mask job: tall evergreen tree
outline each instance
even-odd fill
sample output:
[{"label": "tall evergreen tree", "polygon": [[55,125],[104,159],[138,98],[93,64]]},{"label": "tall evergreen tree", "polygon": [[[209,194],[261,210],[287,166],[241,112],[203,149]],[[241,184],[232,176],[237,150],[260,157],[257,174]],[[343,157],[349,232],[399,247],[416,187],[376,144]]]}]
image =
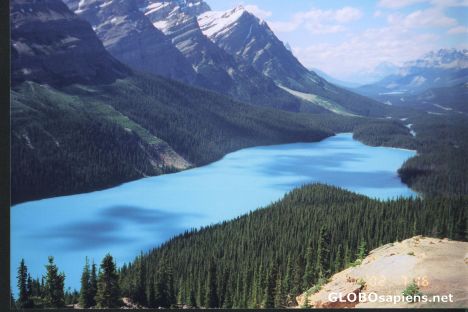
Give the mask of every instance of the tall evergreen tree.
[{"label": "tall evergreen tree", "polygon": [[317,251],[316,260],[317,258],[316,267],[316,273],[317,271],[316,278],[322,278],[326,276],[330,273],[330,250],[331,240],[330,235],[328,231],[324,225],[320,229],[319,239],[317,243]]},{"label": "tall evergreen tree", "polygon": [[64,287],[65,277],[64,273],[59,273],[57,267],[54,263],[54,259],[52,256],[48,258],[48,265],[46,265],[46,279],[45,283],[44,296],[45,306],[49,308],[62,308],[65,304],[65,300]]},{"label": "tall evergreen tree", "polygon": [[210,261],[208,276],[206,290],[206,297],[205,301],[207,309],[208,308],[215,308],[219,307],[219,301],[217,289],[216,276],[217,278],[216,271],[216,265],[214,261]]},{"label": "tall evergreen tree", "polygon": [[135,263],[137,272],[135,277],[136,279],[132,298],[134,302],[139,304],[143,306],[147,306],[146,295],[146,269],[145,265],[143,261],[143,254],[141,254]]},{"label": "tall evergreen tree", "polygon": [[302,285],[303,283],[303,289],[307,289],[311,287],[315,279],[316,265],[316,258],[314,258],[313,249],[312,244],[314,243],[310,239],[307,245],[305,260],[306,258],[306,264],[304,272],[303,280]]},{"label": "tall evergreen tree", "polygon": [[367,250],[366,247],[366,242],[362,239],[359,244],[358,251],[356,255],[358,260],[361,261],[366,257]]},{"label": "tall evergreen tree", "polygon": [[17,301],[17,305],[19,309],[28,308],[32,307],[31,306],[31,301],[29,296],[28,285],[28,274],[27,267],[25,263],[24,259],[22,259],[18,268],[17,279],[17,284],[19,292],[19,296]]},{"label": "tall evergreen tree", "polygon": [[276,308],[284,307],[285,305],[285,295],[283,285],[283,281],[280,273],[278,276],[276,282],[275,291],[275,295],[274,304]]},{"label": "tall evergreen tree", "polygon": [[265,289],[264,303],[263,306],[265,308],[274,308],[275,302],[275,292],[278,269],[276,261],[274,261],[268,271],[266,288]]},{"label": "tall evergreen tree", "polygon": [[153,277],[149,279],[148,292],[148,300],[147,298],[148,307],[152,308],[156,307],[156,303],[154,281],[154,277]]},{"label": "tall evergreen tree", "polygon": [[195,292],[192,288],[190,291],[189,298],[189,306],[192,307],[192,308],[197,306],[195,294]]},{"label": "tall evergreen tree", "polygon": [[97,269],[96,265],[93,260],[91,267],[91,270],[89,288],[89,303],[91,307],[92,307],[96,306],[96,300],[95,298],[97,294],[97,286],[98,288],[97,282],[98,284],[97,277]]},{"label": "tall evergreen tree", "polygon": [[119,307],[120,303],[120,291],[118,281],[118,277],[115,264],[113,258],[109,253],[104,258],[101,263],[97,286],[96,303],[99,308],[114,308]]},{"label": "tall evergreen tree", "polygon": [[88,259],[86,256],[85,262],[85,266],[84,266],[81,278],[81,285],[79,299],[79,305],[83,308],[87,308],[91,307],[91,300],[92,295],[90,291],[91,287],[90,282],[90,271],[89,266]]}]

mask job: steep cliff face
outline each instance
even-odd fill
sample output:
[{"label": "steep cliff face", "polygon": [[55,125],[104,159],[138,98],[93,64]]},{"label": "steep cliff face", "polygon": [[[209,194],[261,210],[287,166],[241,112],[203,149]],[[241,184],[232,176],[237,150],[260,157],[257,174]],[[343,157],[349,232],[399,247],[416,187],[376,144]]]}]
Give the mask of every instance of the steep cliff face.
[{"label": "steep cliff face", "polygon": [[272,79],[261,74],[250,64],[238,59],[213,43],[201,30],[197,16],[210,10],[209,6],[202,1],[178,1],[144,0],[138,2],[141,10],[150,19],[154,26],[165,34],[190,63],[199,76],[197,85],[232,97],[243,102],[259,105],[270,106],[291,111],[300,111],[302,102],[278,87]]},{"label": "steep cliff face", "polygon": [[80,19],[69,10],[65,4],[58,0],[33,1],[23,0],[13,0],[10,7],[11,26],[12,83],[15,85],[26,80],[34,81],[46,84],[62,86],[74,83],[91,84],[109,83],[130,74],[130,70],[109,55],[97,37],[88,23]]},{"label": "steep cliff face", "polygon": [[[468,275],[468,243],[448,240],[417,236],[400,242],[388,244],[374,250],[357,266],[349,268],[332,276],[328,283],[323,286],[317,293],[305,293],[297,298],[299,306],[304,306],[307,298],[308,305],[319,308],[459,308],[468,306],[468,300],[466,296],[468,289],[466,282]],[[396,302],[374,302],[372,293],[390,300],[388,296],[401,296],[403,291],[413,282],[419,287],[419,292],[433,302]],[[443,296],[453,295],[451,300],[448,296],[447,302],[438,302],[434,295]],[[359,299],[360,294],[364,300],[354,300],[354,295]]]},{"label": "steep cliff face", "polygon": [[117,59],[134,69],[158,75],[191,84],[195,82],[197,76],[191,65],[166,36],[154,26],[138,7],[134,1],[122,0],[111,1],[107,0],[87,0],[83,1],[71,0],[66,0],[67,5],[79,16],[90,23],[107,50]]}]

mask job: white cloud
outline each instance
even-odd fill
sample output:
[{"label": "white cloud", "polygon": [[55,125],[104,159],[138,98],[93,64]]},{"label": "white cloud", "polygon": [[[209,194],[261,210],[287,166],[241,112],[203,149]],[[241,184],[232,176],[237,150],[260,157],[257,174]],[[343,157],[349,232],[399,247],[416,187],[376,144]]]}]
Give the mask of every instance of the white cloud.
[{"label": "white cloud", "polygon": [[425,3],[430,4],[434,6],[441,7],[461,7],[468,6],[468,0],[380,0],[377,6],[390,9],[399,9],[417,4],[421,3]]},{"label": "white cloud", "polygon": [[373,16],[376,17],[381,17],[383,15],[382,11],[378,10],[374,12]]},{"label": "white cloud", "polygon": [[401,25],[408,28],[425,27],[446,27],[453,26],[457,24],[456,20],[445,15],[442,9],[438,8],[430,8],[428,9],[415,11],[405,16],[398,14],[391,14],[387,17],[387,21],[391,24],[397,25]]},{"label": "white cloud", "polygon": [[339,23],[347,23],[352,21],[359,20],[363,15],[363,13],[358,9],[351,7],[345,7],[338,10],[334,13],[334,19]]},{"label": "white cloud", "polygon": [[418,3],[427,2],[427,0],[380,0],[378,4],[378,6],[386,8],[395,9],[397,9],[413,5]]},{"label": "white cloud", "polygon": [[345,31],[346,29],[343,25],[360,19],[364,14],[359,9],[351,7],[344,7],[337,10],[330,10],[312,9],[308,11],[296,13],[291,20],[284,22],[285,21],[280,22],[272,21],[269,24],[275,32],[292,32],[303,26],[306,29],[315,34],[320,34],[335,33]]},{"label": "white cloud", "polygon": [[325,43],[313,44],[305,48],[293,48],[294,53],[307,68],[318,68],[338,78],[346,80],[354,79],[356,73],[363,72],[371,72],[378,65],[384,62],[391,62],[397,65],[400,65],[409,60],[415,59],[428,52],[437,48],[437,36],[429,33],[423,34],[418,34],[410,33],[408,29],[397,25],[393,25],[386,27],[369,29],[358,34],[353,35],[348,39],[338,44]]},{"label": "white cloud", "polygon": [[257,6],[258,5],[253,5],[249,4],[248,5],[244,5],[244,8],[249,12],[262,19],[265,19],[271,16],[272,16],[272,12],[267,10],[264,10]]},{"label": "white cloud", "polygon": [[457,26],[448,30],[447,34],[467,34],[468,36],[468,27],[462,26]]}]

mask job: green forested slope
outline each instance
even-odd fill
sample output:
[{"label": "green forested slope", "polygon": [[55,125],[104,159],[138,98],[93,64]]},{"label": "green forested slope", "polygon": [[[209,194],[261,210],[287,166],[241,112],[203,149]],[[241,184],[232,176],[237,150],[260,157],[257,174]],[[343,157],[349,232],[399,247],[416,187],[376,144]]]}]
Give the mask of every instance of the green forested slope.
[{"label": "green forested slope", "polygon": [[256,107],[232,101],[226,97],[160,78],[154,78],[133,76],[109,85],[91,86],[72,85],[59,90],[32,82],[26,82],[14,88],[11,93],[12,149],[12,203],[34,199],[93,190],[107,187],[144,176],[158,174],[193,165],[201,165],[218,159],[227,153],[244,147],[302,141],[317,141],[333,134],[326,125],[335,123],[334,116],[329,118],[317,116],[312,118],[267,108]]},{"label": "green forested slope", "polygon": [[[468,117],[462,114],[454,113],[442,115],[435,115],[422,112],[410,113],[405,121],[388,121],[384,123],[378,120],[359,125],[354,128],[354,137],[366,144],[377,146],[389,146],[417,150],[418,155],[405,162],[399,172],[401,179],[413,189],[427,196],[455,196],[468,194],[468,164],[467,160],[468,150]],[[409,133],[409,129],[403,124],[412,124],[412,128],[416,134],[413,138]]]},{"label": "green forested slope", "polygon": [[[319,280],[350,265],[356,258],[360,246],[370,250],[384,244],[419,234],[463,240],[467,240],[468,197],[417,199],[397,199],[383,202],[375,200],[330,186],[315,184],[296,189],[274,204],[227,222],[188,232],[173,239],[145,255],[138,257],[134,263],[123,267],[120,276],[120,285],[124,296],[128,296],[145,305],[158,305],[158,303],[148,303],[147,298],[155,298],[153,291],[166,282],[166,289],[174,289],[171,303],[182,303],[200,306],[210,306],[210,300],[214,297],[218,307],[246,307],[285,306],[292,303],[294,296],[320,282]],[[166,275],[163,283],[160,278],[163,271]]]}]

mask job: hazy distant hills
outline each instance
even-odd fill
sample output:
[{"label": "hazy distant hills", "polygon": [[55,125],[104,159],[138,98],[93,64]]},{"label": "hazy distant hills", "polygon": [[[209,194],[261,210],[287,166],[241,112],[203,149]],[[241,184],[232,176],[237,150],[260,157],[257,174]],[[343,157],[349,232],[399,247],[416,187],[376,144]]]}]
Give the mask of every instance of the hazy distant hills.
[{"label": "hazy distant hills", "polygon": [[[468,79],[468,50],[444,49],[428,53],[419,59],[408,62],[400,68],[398,74],[390,75],[375,83],[357,88],[356,91],[390,105],[399,105],[401,106],[414,105],[440,111],[440,106],[448,107],[448,109],[455,109],[455,107],[451,107],[453,100],[458,103],[464,99],[460,97],[454,99],[453,95],[457,94],[461,95],[466,94]],[[440,90],[451,91],[447,93],[452,99],[451,101],[445,101],[441,98],[437,99]],[[466,106],[460,108],[458,104],[454,104],[461,110],[467,110]]]}]

